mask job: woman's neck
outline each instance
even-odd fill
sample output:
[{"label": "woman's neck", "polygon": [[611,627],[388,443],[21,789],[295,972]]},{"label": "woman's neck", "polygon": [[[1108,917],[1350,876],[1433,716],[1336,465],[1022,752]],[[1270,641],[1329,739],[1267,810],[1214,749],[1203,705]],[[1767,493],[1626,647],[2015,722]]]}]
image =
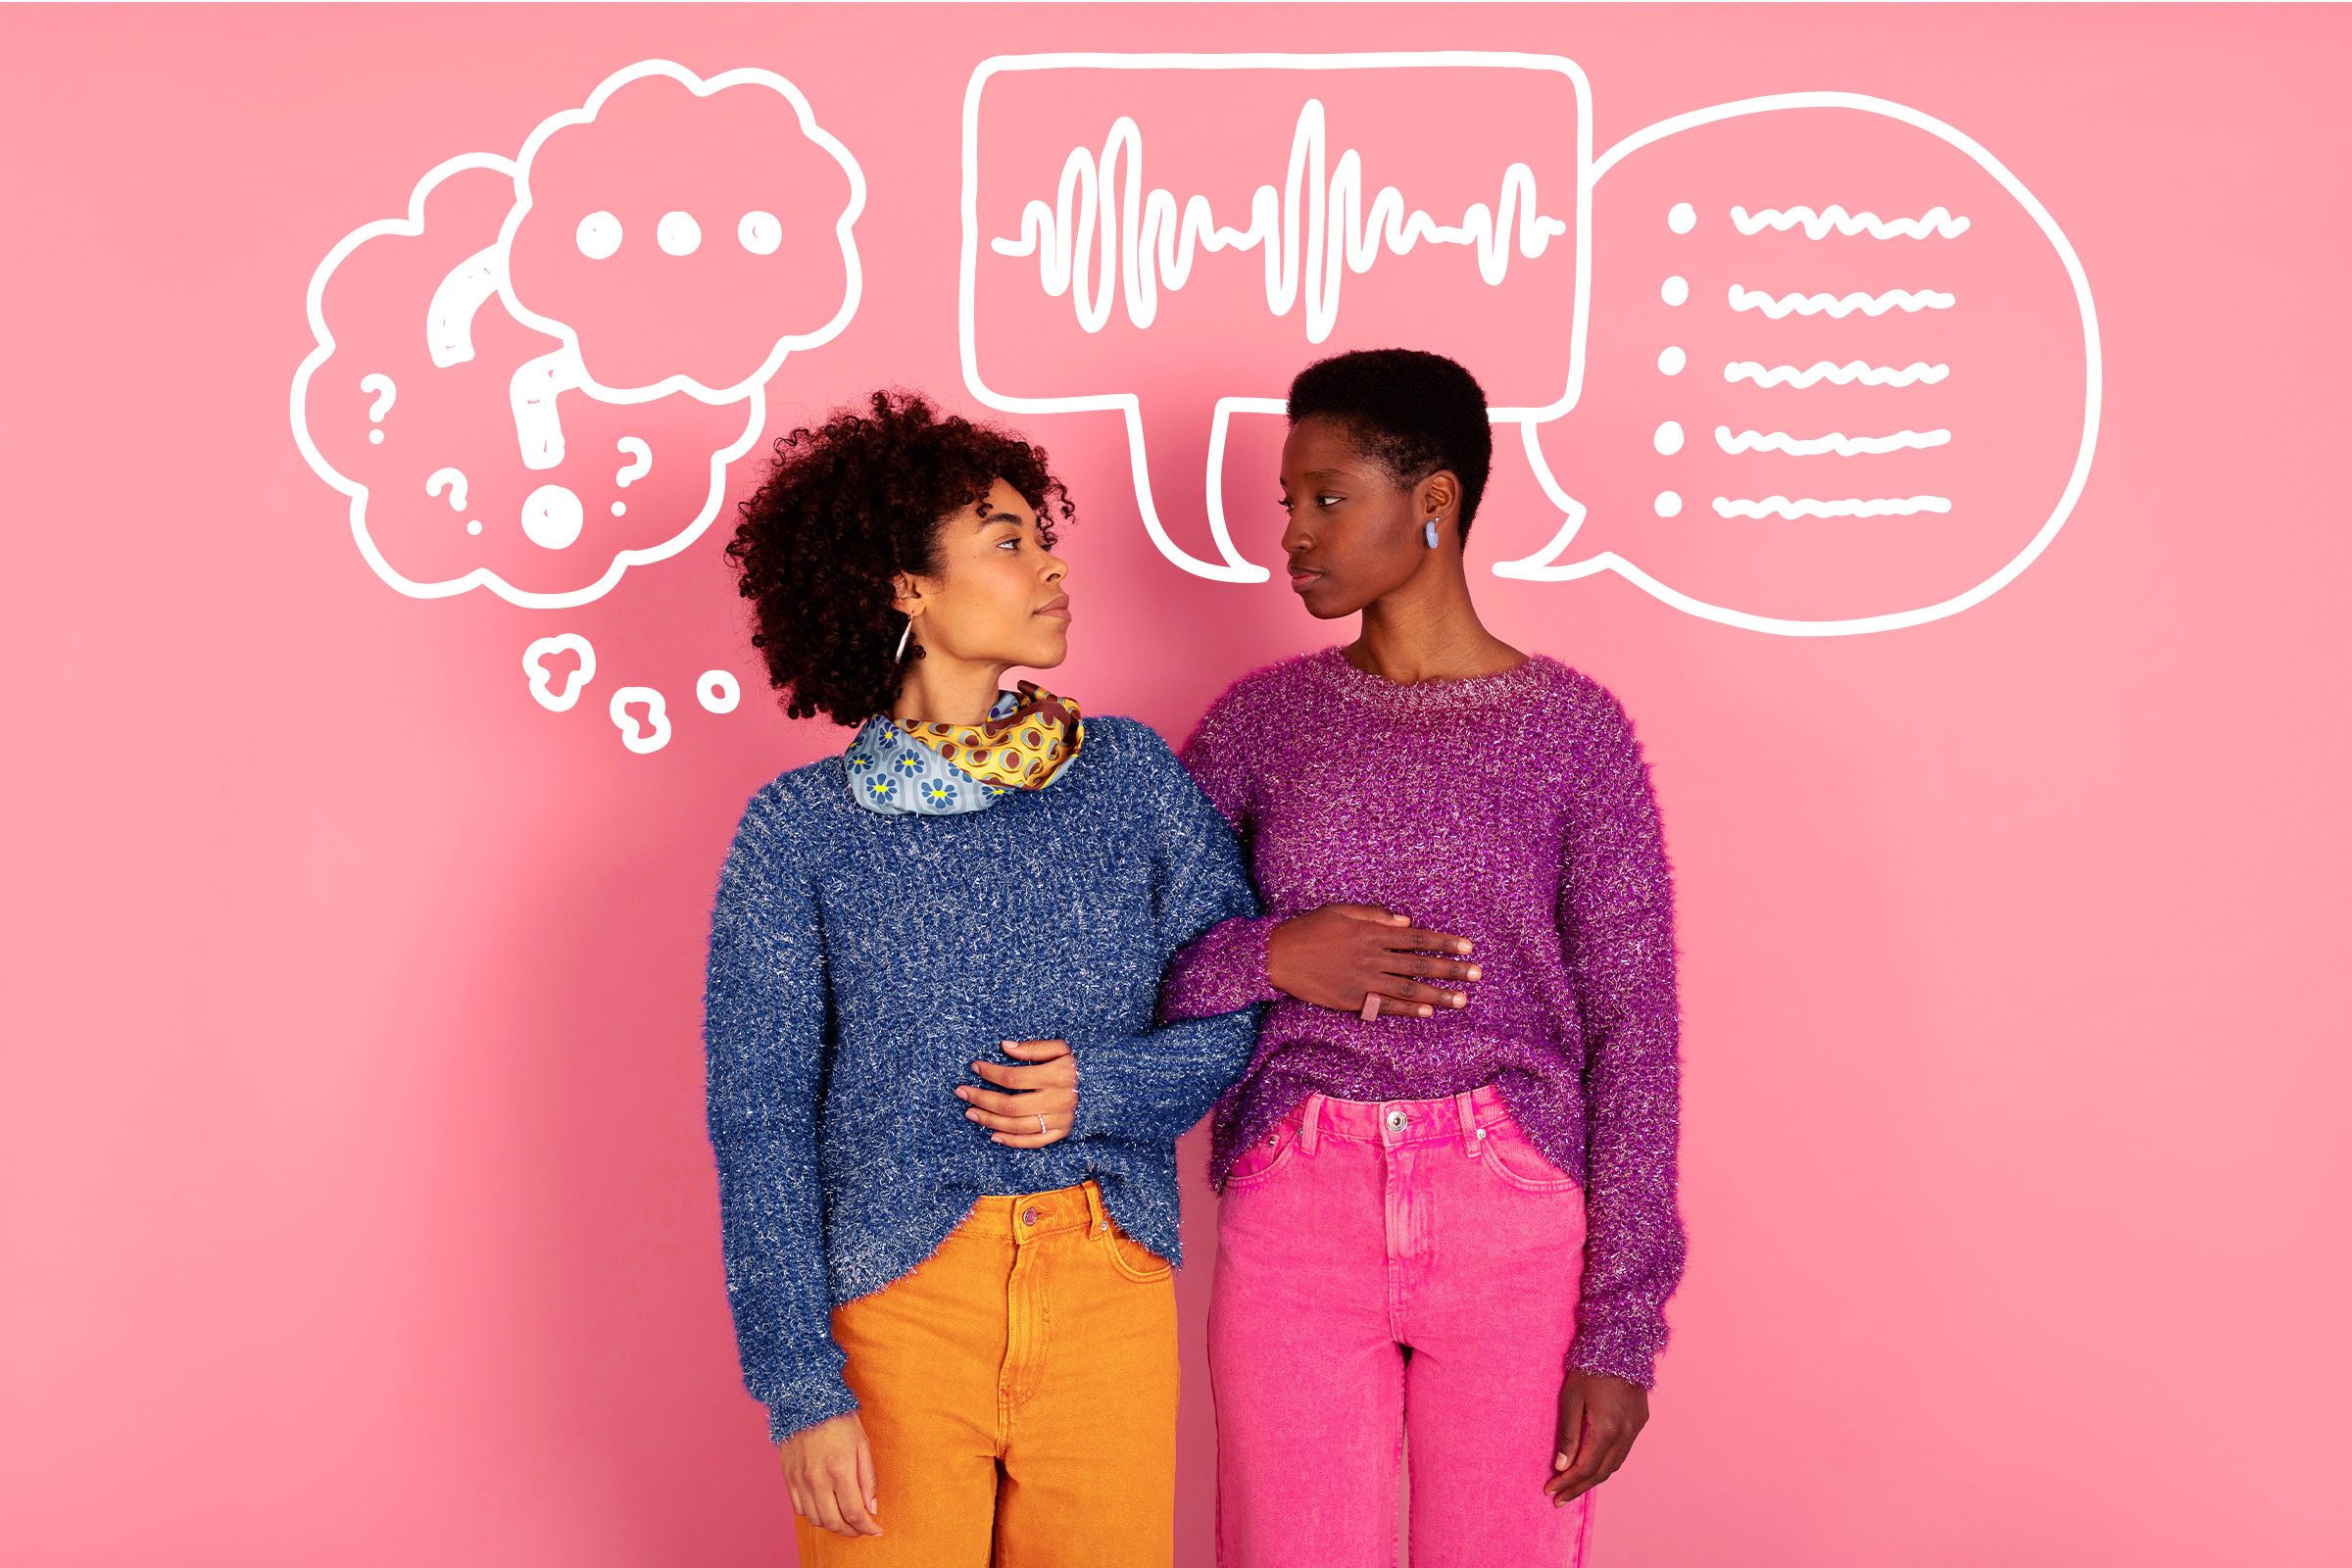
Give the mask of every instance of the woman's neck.
[{"label": "woman's neck", "polygon": [[1451,562],[1431,561],[1430,567],[1451,566],[1451,570],[1428,569],[1363,608],[1358,638],[1344,651],[1355,666],[1398,683],[1479,676],[1512,668],[1524,659],[1520,651],[1492,634],[1478,616],[1457,555]]},{"label": "woman's neck", "polygon": [[892,707],[892,717],[897,720],[952,724],[982,724],[990,715],[1009,664],[950,660],[927,650],[923,658],[911,666]]}]

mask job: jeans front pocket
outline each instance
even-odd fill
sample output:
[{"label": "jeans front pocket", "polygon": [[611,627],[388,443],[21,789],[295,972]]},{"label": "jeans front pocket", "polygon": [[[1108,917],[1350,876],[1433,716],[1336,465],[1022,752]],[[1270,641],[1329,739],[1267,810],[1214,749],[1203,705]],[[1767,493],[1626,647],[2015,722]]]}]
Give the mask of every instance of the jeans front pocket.
[{"label": "jeans front pocket", "polygon": [[1295,1156],[1298,1143],[1298,1127],[1295,1121],[1286,1119],[1270,1133],[1242,1152],[1229,1171],[1221,1191],[1225,1194],[1248,1190],[1263,1183]]},{"label": "jeans front pocket", "polygon": [[1506,1118],[1485,1125],[1481,1146],[1481,1162],[1504,1184],[1523,1191],[1542,1194],[1574,1193],[1581,1189],[1576,1177],[1557,1166],[1535,1146],[1515,1120]]},{"label": "jeans front pocket", "polygon": [[1095,1233],[1095,1244],[1103,1248],[1114,1269],[1124,1277],[1137,1283],[1155,1283],[1172,1277],[1174,1265],[1130,1237],[1114,1220]]}]

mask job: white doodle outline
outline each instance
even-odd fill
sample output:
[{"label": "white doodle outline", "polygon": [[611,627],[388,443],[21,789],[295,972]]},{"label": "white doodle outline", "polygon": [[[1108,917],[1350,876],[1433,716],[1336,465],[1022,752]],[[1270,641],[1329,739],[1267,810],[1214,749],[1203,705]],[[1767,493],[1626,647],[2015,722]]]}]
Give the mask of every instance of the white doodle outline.
[{"label": "white doodle outline", "polygon": [[1785,209],[1764,208],[1751,215],[1742,204],[1730,209],[1731,221],[1741,235],[1751,237],[1768,228],[1781,232],[1800,226],[1808,239],[1819,240],[1833,229],[1844,237],[1866,232],[1875,238],[1954,238],[1968,229],[1971,220],[1953,215],[1939,204],[1917,219],[1883,220],[1874,211],[1851,215],[1841,204],[1834,203],[1824,210],[1801,204]]},{"label": "white doodle outline", "polygon": [[[603,80],[580,108],[564,111],[541,122],[524,141],[516,162],[516,201],[502,226],[497,244],[503,256],[509,254],[513,234],[534,207],[528,179],[531,162],[544,142],[558,130],[593,122],[607,100],[621,87],[654,75],[667,76],[702,98],[736,85],[755,84],[773,89],[793,106],[804,136],[833,157],[849,178],[851,195],[835,226],[846,268],[844,298],[833,318],[813,332],[781,337],[761,367],[732,387],[713,391],[681,372],[642,388],[612,388],[597,382],[582,368],[580,384],[601,402],[624,404],[651,401],[680,391],[711,405],[728,404],[763,388],[793,351],[819,346],[846,328],[861,297],[861,270],[852,230],[862,211],[866,192],[861,170],[843,142],[818,126],[807,99],[793,82],[763,68],[738,68],[705,80],[688,69],[668,60],[652,58],[622,69]],[[577,335],[568,324],[525,310],[514,291],[510,267],[500,267],[498,289],[514,318],[560,340],[576,362],[579,354]]]},{"label": "white doodle outline", "polygon": [[[624,747],[635,755],[646,755],[662,750],[672,737],[673,731],[662,693],[655,688],[644,686],[625,686],[617,689],[608,705],[609,717],[620,734]],[[634,716],[624,712],[629,702],[645,702],[650,709],[650,724],[641,731]]]},{"label": "white doodle outline", "polygon": [[295,442],[315,474],[350,500],[349,516],[356,545],[379,579],[409,598],[439,600],[483,586],[508,603],[535,609],[570,608],[596,601],[612,588],[631,566],[662,561],[682,552],[702,536],[726,503],[725,469],[755,444],[765,424],[765,383],[792,350],[814,347],[845,328],[861,298],[861,271],[850,231],[865,201],[863,173],[841,142],[815,125],[805,96],[782,76],[754,67],[729,71],[697,87],[700,77],[667,60],[647,60],[607,76],[581,109],[564,111],[538,125],[524,144],[525,161],[560,124],[590,120],[616,87],[652,74],[669,75],[700,95],[748,80],[773,86],[793,104],[803,131],[842,163],[851,180],[851,198],[836,226],[848,267],[843,305],[820,331],[782,339],[760,373],[725,395],[714,395],[680,374],[644,389],[614,390],[593,382],[582,369],[577,384],[602,403],[647,403],[680,390],[712,407],[740,400],[748,406],[744,431],[710,458],[710,480],[704,507],[681,531],[654,546],[619,551],[598,580],[579,588],[549,592],[517,588],[489,566],[475,567],[454,579],[429,583],[411,579],[392,566],[368,532],[368,487],[340,473],[323,458],[306,425],[307,394],[312,378],[339,348],[325,321],[321,302],[327,281],[354,250],[375,237],[422,235],[426,199],[443,180],[476,168],[504,174],[515,188],[517,205],[510,209],[496,241],[458,266],[495,256],[501,301],[514,318],[564,341],[564,353],[578,361],[578,339],[570,327],[524,311],[514,293],[506,262],[512,231],[529,203],[523,164],[497,154],[467,153],[449,158],[426,172],[412,190],[406,217],[365,223],[338,241],[313,271],[304,303],[315,345],[295,372],[289,395],[290,421]]},{"label": "white doodle outline", "polygon": [[290,416],[294,437],[313,472],[350,500],[349,517],[354,539],[364,559],[382,581],[406,597],[427,600],[457,596],[481,585],[509,603],[527,608],[568,608],[590,603],[612,589],[630,566],[663,560],[684,550],[704,532],[725,504],[724,470],[751,448],[764,425],[764,388],[755,388],[746,400],[748,416],[744,432],[711,456],[710,490],[703,510],[682,531],[656,546],[617,552],[603,575],[584,587],[561,591],[532,591],[508,583],[492,566],[477,566],[453,579],[426,582],[409,578],[392,565],[369,535],[367,514],[369,487],[339,472],[324,459],[308,431],[305,415],[309,383],[339,347],[322,315],[322,297],[327,281],[347,257],[362,244],[381,236],[416,237],[424,232],[424,203],[442,180],[470,170],[483,169],[513,176],[515,165],[501,155],[473,153],[455,156],[427,172],[413,191],[408,218],[372,220],[348,234],[331,249],[313,273],[305,305],[316,345],[296,371],[290,394]]},{"label": "white doodle outline", "polygon": [[1495,68],[1546,71],[1564,75],[1573,83],[1577,122],[1576,151],[1575,296],[1568,370],[1562,397],[1544,407],[1490,409],[1491,423],[1533,422],[1555,417],[1576,406],[1583,378],[1591,266],[1592,97],[1583,69],[1565,57],[1517,51],[1393,51],[1346,53],[1250,52],[1226,54],[1069,52],[991,57],[976,67],[966,88],[962,123],[962,245],[958,283],[958,350],[966,386],[984,405],[1013,414],[1117,410],[1123,414],[1136,499],[1148,533],[1164,558],[1187,572],[1214,581],[1263,582],[1269,570],[1245,559],[1232,542],[1222,503],[1223,459],[1230,418],[1235,412],[1283,413],[1282,398],[1223,397],[1214,406],[1206,456],[1205,506],[1212,541],[1225,560],[1219,565],[1191,555],[1169,536],[1152,499],[1138,392],[1118,392],[1063,397],[1016,397],[994,390],[979,373],[974,337],[976,271],[979,258],[977,116],[982,90],[992,77],[1006,72],[1065,69],[1139,70],[1301,70]]},{"label": "white doodle outline", "polygon": [[[594,648],[584,635],[566,632],[540,637],[526,646],[521,660],[533,699],[547,710],[559,712],[569,710],[595,677],[596,660]],[[564,651],[574,652],[581,662],[560,694],[550,690],[551,675],[542,662],[548,655]]]},{"label": "white doodle outline", "polygon": [[1587,509],[1565,493],[1544,460],[1533,420],[1522,425],[1522,441],[1540,486],[1562,511],[1565,521],[1552,540],[1529,556],[1493,565],[1495,575],[1538,581],[1563,581],[1612,569],[1662,602],[1698,617],[1748,629],[1792,636],[1847,635],[1895,629],[1942,618],[1979,604],[2019,576],[2048,545],[2067,520],[2085,483],[2094,452],[2101,406],[2103,370],[2096,316],[2087,279],[2078,255],[2057,222],[2021,180],[1972,137],[1933,116],[1889,100],[1849,92],[1810,91],[1742,99],[1672,117],[1636,131],[1592,162],[1591,180],[1595,185],[1624,155],[1680,131],[1719,121],[1792,108],[1840,107],[1885,115],[1931,133],[1968,156],[2006,189],[2041,228],[2065,268],[2076,296],[2084,334],[2085,408],[2083,431],[2077,459],[2060,498],[2042,526],[2012,560],[1977,585],[1944,601],[1911,610],[1837,620],[1813,621],[1767,616],[1706,602],[1669,586],[1612,551],[1562,565],[1557,561],[1583,526]]},{"label": "white doodle outline", "polygon": [[705,671],[698,677],[695,690],[698,702],[706,710],[715,714],[732,712],[741,701],[741,688],[738,679],[730,670],[713,668]]}]

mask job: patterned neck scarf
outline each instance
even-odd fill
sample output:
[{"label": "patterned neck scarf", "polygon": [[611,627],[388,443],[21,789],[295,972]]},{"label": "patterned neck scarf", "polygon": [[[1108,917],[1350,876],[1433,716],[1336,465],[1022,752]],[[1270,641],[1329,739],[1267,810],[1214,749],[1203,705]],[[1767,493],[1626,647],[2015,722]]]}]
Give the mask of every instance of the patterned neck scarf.
[{"label": "patterned neck scarf", "polygon": [[987,719],[979,724],[939,724],[875,714],[861,726],[845,754],[850,788],[860,805],[880,813],[951,814],[984,808],[1014,789],[1044,789],[1060,776],[1083,743],[1083,723],[1076,705],[1026,680],[1019,680],[1016,692],[1000,691]]}]

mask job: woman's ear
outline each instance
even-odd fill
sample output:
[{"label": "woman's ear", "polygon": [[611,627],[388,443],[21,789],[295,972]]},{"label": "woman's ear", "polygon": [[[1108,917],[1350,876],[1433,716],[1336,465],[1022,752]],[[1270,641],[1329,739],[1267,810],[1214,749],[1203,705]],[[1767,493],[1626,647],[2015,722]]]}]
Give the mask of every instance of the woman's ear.
[{"label": "woman's ear", "polygon": [[1457,478],[1450,469],[1442,469],[1422,481],[1423,516],[1433,513],[1452,513],[1459,499],[1460,487]]},{"label": "woman's ear", "polygon": [[902,614],[912,615],[918,612],[924,604],[924,596],[919,582],[909,573],[898,572],[893,577],[893,609]]}]

